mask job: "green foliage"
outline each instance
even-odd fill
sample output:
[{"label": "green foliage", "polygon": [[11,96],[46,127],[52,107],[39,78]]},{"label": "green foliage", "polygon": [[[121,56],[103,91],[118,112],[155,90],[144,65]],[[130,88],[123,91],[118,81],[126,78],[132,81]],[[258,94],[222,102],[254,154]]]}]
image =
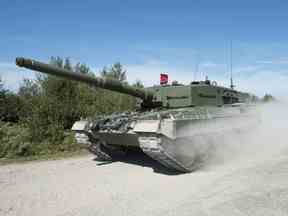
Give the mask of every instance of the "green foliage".
[{"label": "green foliage", "polygon": [[144,88],[144,86],[141,80],[136,80],[136,81],[133,85],[134,87],[139,88]]},{"label": "green foliage", "polygon": [[[104,113],[110,113],[118,111],[130,110],[134,107],[135,103],[135,98],[131,97],[131,96],[107,90],[100,90],[101,94],[101,105],[102,103],[101,111]],[[126,85],[127,84],[126,69],[125,71],[120,63],[114,63],[110,68],[104,67],[102,71],[100,73],[101,77],[105,78],[114,79],[121,82]]]},{"label": "green foliage", "polygon": [[[35,80],[24,80],[19,90],[18,94],[12,93],[4,89],[0,79],[0,120],[3,119],[0,123],[0,157],[10,158],[19,157],[49,155],[57,154],[57,152],[65,152],[78,151],[81,147],[75,143],[73,134],[70,130],[74,122],[83,118],[92,117],[101,114],[109,114],[116,111],[130,110],[134,108],[135,98],[119,93],[91,87],[81,83],[53,76],[40,74]],[[84,64],[79,63],[72,65],[69,58],[63,59],[59,57],[51,57],[50,64],[76,72],[95,76],[88,67]],[[111,78],[127,84],[126,77],[126,72],[120,63],[116,63],[109,68],[104,68],[100,73],[101,76]],[[144,87],[139,80],[134,86],[140,87]],[[6,122],[15,122],[13,124]]]},{"label": "green foliage", "polygon": [[26,79],[24,79],[22,84],[19,89],[18,94],[21,97],[26,99],[40,95],[40,88],[39,84],[32,80]]},{"label": "green foliage", "polygon": [[0,94],[5,93],[4,85],[2,80],[0,76]]},{"label": "green foliage", "polygon": [[17,95],[5,89],[4,90],[3,83],[0,78],[0,120],[4,121],[17,122],[18,122],[20,117],[19,114],[22,104],[21,98]]},{"label": "green foliage", "polygon": [[275,101],[275,98],[270,94],[265,94],[262,100],[264,102],[268,102]]},{"label": "green foliage", "polygon": [[28,142],[29,138],[29,134],[27,130],[19,125],[18,124],[14,124],[2,122],[0,120],[0,158],[6,157],[8,158],[12,158],[16,156],[24,156],[31,155],[30,149],[31,151],[31,149]]},{"label": "green foliage", "polygon": [[19,124],[3,122],[0,121],[0,158],[13,158],[33,156],[42,157],[40,156],[54,155],[60,152],[72,152],[78,151],[82,148],[75,141],[72,132],[61,133],[62,139],[57,142],[53,137],[55,133],[59,135],[59,129],[51,127],[50,130],[51,139],[47,139],[39,140],[38,142],[32,141],[31,132],[24,124]]},{"label": "green foliage", "polygon": [[126,81],[126,71],[122,69],[124,68],[122,66],[119,62],[114,64],[109,68],[108,70],[105,66],[101,72],[101,76],[104,77],[105,77],[118,80],[118,81],[122,82]]}]

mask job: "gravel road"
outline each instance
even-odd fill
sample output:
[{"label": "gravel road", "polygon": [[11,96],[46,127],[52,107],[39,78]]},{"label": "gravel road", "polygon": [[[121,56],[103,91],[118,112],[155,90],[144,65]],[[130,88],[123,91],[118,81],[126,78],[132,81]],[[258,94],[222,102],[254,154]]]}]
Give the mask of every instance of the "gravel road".
[{"label": "gravel road", "polygon": [[257,145],[252,142],[239,148],[235,151],[222,151],[218,158],[196,172],[188,174],[179,174],[170,172],[148,158],[139,154],[126,161],[107,163],[102,163],[95,161],[92,155],[60,160],[24,163],[0,166],[0,215],[15,215],[19,216],[48,215],[66,216],[75,215],[91,216],[98,215],[201,215],[225,215],[288,215],[288,145],[286,139],[287,130],[283,127],[276,129],[277,133],[266,133],[262,130],[261,141],[257,139]]},{"label": "gravel road", "polygon": [[288,215],[288,150],[285,153],[268,157],[263,161],[258,158],[222,166],[214,166],[189,174],[179,175],[167,172],[148,158],[142,157],[143,163],[136,164],[121,162],[116,162],[102,165],[94,161],[92,156],[62,160],[37,162],[15,165],[0,166],[0,215],[20,215],[24,216],[43,215],[141,215]]}]

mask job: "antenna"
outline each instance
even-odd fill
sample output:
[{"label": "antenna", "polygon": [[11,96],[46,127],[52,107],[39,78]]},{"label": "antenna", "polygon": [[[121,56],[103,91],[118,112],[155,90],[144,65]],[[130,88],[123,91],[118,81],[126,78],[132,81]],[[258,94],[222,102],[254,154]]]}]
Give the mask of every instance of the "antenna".
[{"label": "antenna", "polygon": [[197,77],[199,70],[199,55],[198,50],[195,54],[195,66],[194,77],[194,81],[198,80],[197,79]]},{"label": "antenna", "polygon": [[233,89],[234,89],[235,85],[234,87],[233,80],[233,52],[232,54],[233,50],[233,48],[232,39],[230,42],[230,88]]}]

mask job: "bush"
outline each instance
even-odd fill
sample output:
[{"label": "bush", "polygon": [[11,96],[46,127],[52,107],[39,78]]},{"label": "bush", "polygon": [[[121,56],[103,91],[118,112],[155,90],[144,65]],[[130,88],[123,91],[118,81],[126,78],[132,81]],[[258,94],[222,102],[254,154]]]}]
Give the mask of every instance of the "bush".
[{"label": "bush", "polygon": [[[73,132],[59,132],[63,137],[56,141],[54,136],[51,136],[50,139],[46,139],[39,141],[33,141],[28,129],[22,124],[15,124],[0,122],[0,158],[12,158],[34,156],[41,156],[54,155],[60,152],[74,152],[78,151],[83,148],[75,141]],[[51,128],[51,134],[55,133],[55,128]]]},{"label": "bush", "polygon": [[8,158],[12,158],[18,156],[27,156],[32,154],[32,150],[29,144],[29,135],[28,130],[23,127],[19,124],[14,124],[10,123],[0,122],[0,158],[4,157]]}]

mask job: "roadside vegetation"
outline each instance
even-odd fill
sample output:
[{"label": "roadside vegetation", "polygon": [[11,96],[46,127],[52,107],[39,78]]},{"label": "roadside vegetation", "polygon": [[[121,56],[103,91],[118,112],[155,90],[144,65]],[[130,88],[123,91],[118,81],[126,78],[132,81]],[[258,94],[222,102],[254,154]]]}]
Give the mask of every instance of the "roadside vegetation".
[{"label": "roadside vegetation", "polygon": [[[42,158],[53,157],[56,155],[70,154],[74,152],[80,152],[83,148],[75,142],[74,135],[70,130],[74,122],[83,118],[120,111],[129,110],[133,109],[135,103],[135,99],[129,96],[97,88],[93,88],[78,82],[63,79],[52,76],[37,74],[37,78],[33,80],[24,79],[17,93],[12,92],[4,88],[3,82],[0,79],[0,159],[35,158]],[[86,65],[79,63],[72,65],[68,58],[64,59],[57,57],[50,58],[50,64],[63,68],[69,69],[79,73],[87,74],[91,76],[96,76]],[[126,72],[120,63],[116,63],[110,67],[106,67],[100,72],[100,76],[116,79],[126,84]],[[142,85],[138,81],[135,85]]]}]

